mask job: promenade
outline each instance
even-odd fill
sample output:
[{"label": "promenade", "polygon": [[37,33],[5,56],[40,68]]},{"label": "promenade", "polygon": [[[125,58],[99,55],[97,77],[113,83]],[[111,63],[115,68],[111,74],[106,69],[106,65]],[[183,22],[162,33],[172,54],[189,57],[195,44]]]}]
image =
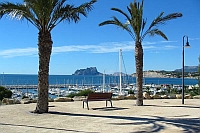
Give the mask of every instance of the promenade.
[{"label": "promenade", "polygon": [[144,106],[135,106],[136,100],[125,100],[113,101],[113,108],[109,107],[105,109],[105,101],[93,102],[89,102],[90,111],[86,108],[82,108],[82,101],[66,102],[49,102],[49,113],[41,114],[33,114],[29,112],[34,110],[36,105],[35,103],[29,104],[5,105],[0,105],[0,132],[3,133],[66,133],[64,132],[73,133],[117,133],[136,133],[140,132],[145,133],[157,132],[164,133],[195,133],[200,132],[200,99],[185,99],[185,103],[183,106],[181,103],[181,99],[157,99],[153,100],[144,100]]}]

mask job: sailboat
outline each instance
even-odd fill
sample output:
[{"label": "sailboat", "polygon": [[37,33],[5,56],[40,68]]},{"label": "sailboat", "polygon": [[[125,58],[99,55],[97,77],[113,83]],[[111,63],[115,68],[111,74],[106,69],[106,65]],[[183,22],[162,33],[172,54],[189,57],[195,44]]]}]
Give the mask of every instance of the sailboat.
[{"label": "sailboat", "polygon": [[120,95],[125,95],[124,91],[123,93],[122,90],[122,49],[120,49],[119,54],[119,80],[120,78],[119,86],[119,95],[122,96]]},{"label": "sailboat", "polygon": [[[122,59],[123,61],[122,54],[122,49],[120,49],[119,52],[119,74],[118,72],[119,76],[119,85],[111,87],[110,85],[110,89],[112,89],[109,91],[112,91],[114,95],[123,96],[127,94],[128,94],[128,90],[126,94],[125,91],[122,90]],[[104,69],[103,78],[103,83],[101,92],[105,92],[105,71]]]},{"label": "sailboat", "polygon": [[119,85],[111,88],[113,90],[111,91],[115,91],[113,93],[114,95],[123,96],[125,95],[125,93],[122,89],[122,58],[123,60],[122,55],[122,49],[120,49],[119,52],[119,74],[118,72],[119,76]]}]

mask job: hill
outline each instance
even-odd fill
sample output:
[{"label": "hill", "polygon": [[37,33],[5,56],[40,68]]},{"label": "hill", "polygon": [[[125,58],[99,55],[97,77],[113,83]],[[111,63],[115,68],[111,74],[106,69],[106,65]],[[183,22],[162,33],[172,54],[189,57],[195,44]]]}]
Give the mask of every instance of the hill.
[{"label": "hill", "polygon": [[102,75],[102,73],[98,72],[96,67],[91,67],[89,68],[76,70],[74,74],[71,75]]},{"label": "hill", "polygon": [[[185,66],[184,69],[185,72],[198,72],[198,66]],[[177,72],[182,72],[182,69],[183,68],[179,69],[173,70]]]}]

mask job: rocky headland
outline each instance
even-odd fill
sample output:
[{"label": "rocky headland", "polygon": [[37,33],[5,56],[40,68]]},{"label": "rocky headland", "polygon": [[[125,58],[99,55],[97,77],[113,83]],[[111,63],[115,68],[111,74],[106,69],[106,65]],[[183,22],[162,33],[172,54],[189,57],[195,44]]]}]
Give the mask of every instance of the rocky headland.
[{"label": "rocky headland", "polygon": [[76,70],[74,74],[71,75],[102,75],[102,73],[98,72],[96,67],[88,67],[90,68]]}]

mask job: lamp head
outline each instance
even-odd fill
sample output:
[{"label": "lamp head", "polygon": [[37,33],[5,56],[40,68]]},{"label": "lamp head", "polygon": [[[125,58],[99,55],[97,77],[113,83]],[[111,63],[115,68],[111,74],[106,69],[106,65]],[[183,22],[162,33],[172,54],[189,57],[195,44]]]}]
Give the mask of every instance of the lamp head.
[{"label": "lamp head", "polygon": [[183,47],[189,48],[190,46],[188,41],[187,41],[185,46]]}]

